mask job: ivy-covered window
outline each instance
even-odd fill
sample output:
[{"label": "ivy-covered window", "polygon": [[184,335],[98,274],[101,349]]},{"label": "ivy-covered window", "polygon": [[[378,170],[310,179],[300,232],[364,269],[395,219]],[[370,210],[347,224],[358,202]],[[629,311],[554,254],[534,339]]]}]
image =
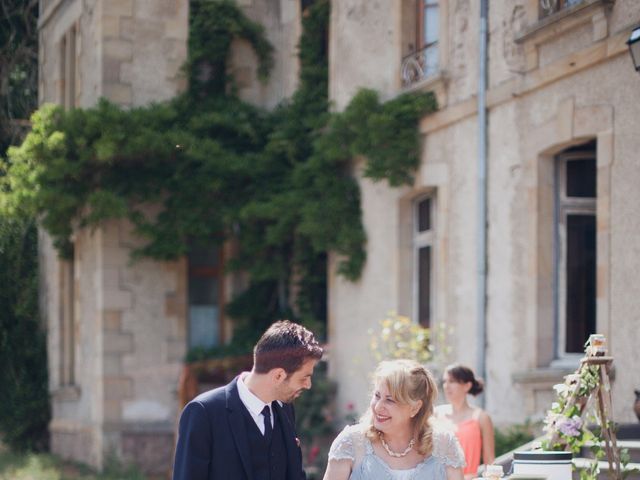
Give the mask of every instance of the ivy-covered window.
[{"label": "ivy-covered window", "polygon": [[413,238],[414,260],[414,306],[417,322],[424,327],[429,327],[432,321],[433,301],[433,280],[435,240],[434,219],[434,211],[435,197],[431,195],[416,200],[414,204],[414,233]]},{"label": "ivy-covered window", "polygon": [[191,243],[188,255],[188,294],[189,348],[199,347],[208,348],[219,345],[222,341],[221,312],[223,293],[222,258],[222,250],[218,245],[212,244]]},{"label": "ivy-covered window", "polygon": [[575,354],[582,354],[585,342],[596,329],[596,287],[597,283],[596,266],[596,163],[595,144],[592,143],[583,148],[565,152],[557,158],[556,179],[556,262],[557,307],[556,311],[557,323],[557,356],[561,358]]}]

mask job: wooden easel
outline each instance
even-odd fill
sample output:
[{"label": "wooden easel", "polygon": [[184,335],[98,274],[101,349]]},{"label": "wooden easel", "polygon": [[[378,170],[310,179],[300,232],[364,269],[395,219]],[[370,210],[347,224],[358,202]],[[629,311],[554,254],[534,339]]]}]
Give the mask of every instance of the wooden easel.
[{"label": "wooden easel", "polygon": [[[601,430],[601,436],[605,443],[604,447],[609,465],[609,478],[613,480],[620,480],[622,476],[619,451],[617,447],[616,437],[611,418],[611,394],[609,373],[614,357],[590,355],[588,352],[582,359],[576,374],[580,375],[583,369],[590,367],[597,367],[599,382],[585,402],[579,405],[580,416],[583,421],[592,400],[596,402],[596,414]],[[576,405],[578,399],[577,388],[566,403],[563,414]],[[559,440],[559,436],[556,432],[550,440],[552,445]]]}]

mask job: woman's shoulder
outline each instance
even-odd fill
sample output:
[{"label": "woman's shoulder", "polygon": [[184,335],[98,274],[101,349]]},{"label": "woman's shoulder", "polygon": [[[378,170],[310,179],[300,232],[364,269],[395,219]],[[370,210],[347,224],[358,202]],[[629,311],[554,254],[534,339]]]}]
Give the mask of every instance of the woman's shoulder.
[{"label": "woman's shoulder", "polygon": [[449,429],[434,427],[432,436],[433,442],[433,456],[446,465],[457,468],[465,465],[464,453],[454,432]]},{"label": "woman's shoulder", "polygon": [[359,423],[355,423],[357,424],[349,425],[345,426],[339,435],[351,437],[351,438],[356,437],[364,437],[366,434],[366,427]]},{"label": "woman's shoulder", "polygon": [[481,426],[485,427],[491,427],[492,429],[492,421],[490,416],[486,411],[479,407],[475,407],[473,418],[477,420],[480,424]]},{"label": "woman's shoulder", "polygon": [[432,435],[434,447],[437,445],[444,445],[448,444],[456,439],[455,431],[446,424],[435,423],[433,426],[433,433]]},{"label": "woman's shoulder", "polygon": [[449,404],[442,404],[434,407],[434,413],[436,416],[440,416],[449,415],[452,413],[452,406]]},{"label": "woman's shoulder", "polygon": [[365,437],[365,430],[362,425],[358,424],[354,425],[348,425],[339,433],[332,443],[329,454],[329,460],[334,459],[338,460],[345,459],[354,460],[356,453],[361,445],[363,444]]}]

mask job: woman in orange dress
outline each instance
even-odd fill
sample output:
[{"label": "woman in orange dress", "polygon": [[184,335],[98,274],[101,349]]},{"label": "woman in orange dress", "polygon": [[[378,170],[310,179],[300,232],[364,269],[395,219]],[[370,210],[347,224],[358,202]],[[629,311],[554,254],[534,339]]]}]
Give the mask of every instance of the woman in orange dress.
[{"label": "woman in orange dress", "polygon": [[483,409],[468,404],[468,395],[476,396],[483,391],[483,384],[481,380],[475,377],[474,372],[468,367],[458,364],[447,366],[443,375],[443,388],[448,404],[437,407],[436,412],[438,418],[448,423],[454,430],[465,455],[467,465],[464,470],[465,479],[469,479],[478,475],[478,468],[481,463],[487,465],[492,463],[495,458],[495,442],[493,425],[490,417]]}]

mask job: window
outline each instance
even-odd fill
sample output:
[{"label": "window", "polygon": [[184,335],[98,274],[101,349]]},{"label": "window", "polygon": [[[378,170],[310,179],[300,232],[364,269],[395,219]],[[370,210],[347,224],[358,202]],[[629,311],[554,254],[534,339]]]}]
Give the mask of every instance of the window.
[{"label": "window", "polygon": [[429,327],[432,321],[433,303],[433,265],[435,238],[434,225],[434,196],[427,196],[417,200],[414,205],[414,229],[413,233],[415,305],[414,309],[417,322],[424,327]]},{"label": "window", "polygon": [[63,37],[60,44],[60,76],[61,80],[60,85],[60,92],[61,104],[65,109],[69,109],[75,107],[76,88],[76,28],[74,24]]},{"label": "window", "polygon": [[439,73],[439,68],[440,13],[438,0],[416,0],[406,3],[414,5],[411,11],[404,10],[404,28],[412,31],[412,37],[408,43],[408,54],[403,58],[402,67],[402,80],[405,87]]},{"label": "window", "polygon": [[543,17],[549,16],[562,10],[570,8],[583,2],[583,0],[540,0],[540,16]]},{"label": "window", "polygon": [[188,305],[189,335],[188,342],[190,348],[198,347],[209,348],[219,345],[221,341],[221,326],[220,301],[222,297],[222,252],[219,246],[210,244],[206,245],[193,243],[188,254]]},{"label": "window", "polygon": [[556,165],[556,282],[558,295],[556,309],[556,355],[560,358],[583,353],[584,344],[590,334],[595,332],[596,326],[596,169],[595,143],[590,143],[586,147],[567,151],[558,157]]},{"label": "window", "polygon": [[418,50],[423,52],[426,77],[436,72],[438,68],[438,51],[439,25],[439,8],[437,0],[418,0],[418,5],[417,20],[418,18],[417,39]]},{"label": "window", "polygon": [[60,266],[60,383],[60,387],[75,385],[75,345],[76,341],[75,324],[75,271],[74,250],[72,249],[69,260],[61,261]]}]

